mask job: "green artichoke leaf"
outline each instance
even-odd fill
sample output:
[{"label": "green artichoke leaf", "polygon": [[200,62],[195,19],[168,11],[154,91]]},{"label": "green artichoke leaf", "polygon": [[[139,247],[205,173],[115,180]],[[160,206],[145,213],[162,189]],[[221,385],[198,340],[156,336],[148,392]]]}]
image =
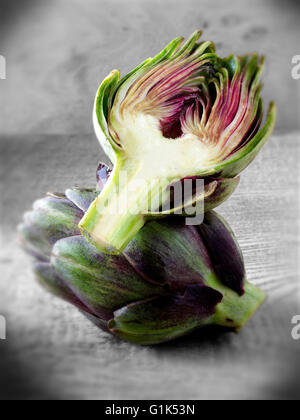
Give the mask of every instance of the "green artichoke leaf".
[{"label": "green artichoke leaf", "polygon": [[94,189],[84,188],[74,187],[66,190],[66,197],[72,202],[80,209],[84,212],[86,212],[93,201],[98,197],[99,193],[100,192]]},{"label": "green artichoke leaf", "polygon": [[103,308],[107,311],[114,310],[119,307],[134,301],[166,293],[166,287],[155,282],[150,282],[140,277],[128,262],[124,256],[116,256],[100,253],[82,236],[74,236],[68,238],[62,239],[55,244],[52,251],[51,263],[60,277],[66,281],[68,286],[94,313],[103,314]]},{"label": "green artichoke leaf", "polygon": [[97,109],[97,112],[93,114],[93,120],[95,131],[99,141],[107,155],[111,160],[114,163],[120,147],[118,143],[116,138],[113,138],[109,129],[107,122],[107,117],[109,110],[109,106],[114,91],[114,87],[118,84],[120,74],[118,70],[113,70],[104,80],[101,84],[98,90],[95,101],[95,109]]},{"label": "green artichoke leaf", "polygon": [[43,261],[49,260],[53,246],[59,239],[80,234],[78,224],[83,215],[83,211],[66,198],[65,194],[48,194],[48,196],[35,202],[32,211],[28,212],[24,215],[24,222],[18,228],[20,241],[25,249],[34,256]]},{"label": "green artichoke leaf", "polygon": [[81,312],[95,324],[100,328],[107,331],[107,321],[104,319],[111,319],[112,315],[112,311],[108,311],[103,308],[101,312],[102,318],[99,317],[99,314],[93,313],[93,311],[84,304],[68,286],[65,281],[60,278],[52,265],[48,263],[36,263],[33,270],[38,283],[47,290],[54,295],[76,307]]},{"label": "green artichoke leaf", "polygon": [[81,300],[80,301],[63,280],[63,279],[59,277],[57,273],[51,264],[47,263],[36,263],[33,270],[38,283],[54,295],[70,303],[75,306],[82,311],[89,312],[89,309],[85,306]]}]

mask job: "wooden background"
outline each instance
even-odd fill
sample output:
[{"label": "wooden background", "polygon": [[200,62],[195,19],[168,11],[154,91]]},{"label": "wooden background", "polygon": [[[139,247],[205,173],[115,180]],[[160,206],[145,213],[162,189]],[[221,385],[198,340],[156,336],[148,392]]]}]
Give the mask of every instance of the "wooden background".
[{"label": "wooden background", "polygon": [[[201,399],[264,398],[279,399],[300,397],[300,341],[292,340],[292,316],[300,314],[299,277],[299,90],[300,82],[291,78],[291,56],[298,54],[299,28],[299,2],[288,1],[284,11],[277,0],[247,2],[243,0],[226,3],[226,11],[221,0],[203,1],[166,1],[164,7],[151,0],[121,2],[116,0],[98,2],[91,0],[83,2],[53,1],[53,6],[42,7],[40,2],[24,0],[18,11],[8,7],[4,23],[0,29],[6,36],[2,47],[8,58],[8,79],[0,82],[1,95],[0,132],[1,226],[0,271],[0,313],[7,317],[7,341],[0,341],[0,398],[93,399]],[[210,330],[197,333],[178,341],[158,346],[140,347],[122,342],[98,330],[75,309],[46,293],[34,282],[29,258],[18,248],[16,226],[33,201],[49,191],[61,191],[72,185],[93,186],[95,182],[95,168],[99,160],[105,159],[93,135],[90,118],[94,92],[99,81],[115,66],[125,72],[143,58],[159,50],[170,39],[200,26],[206,27],[206,37],[221,43],[220,48],[224,53],[258,50],[269,51],[265,95],[266,101],[273,96],[279,104],[280,115],[276,132],[253,164],[243,173],[241,184],[232,198],[218,209],[234,229],[243,250],[249,280],[262,287],[268,294],[268,300],[239,334]]]}]

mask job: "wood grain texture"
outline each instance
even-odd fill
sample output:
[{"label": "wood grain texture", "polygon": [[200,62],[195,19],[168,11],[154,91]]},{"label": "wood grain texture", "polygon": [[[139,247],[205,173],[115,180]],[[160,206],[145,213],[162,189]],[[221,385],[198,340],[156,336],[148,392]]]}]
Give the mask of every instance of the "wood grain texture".
[{"label": "wood grain texture", "polygon": [[216,330],[204,330],[176,342],[153,347],[140,347],[125,343],[100,331],[80,314],[77,310],[44,292],[34,281],[29,258],[19,249],[15,230],[23,212],[29,209],[33,200],[43,196],[47,190],[61,191],[72,185],[93,186],[95,182],[94,168],[104,156],[92,135],[40,136],[0,136],[1,152],[1,188],[0,313],[7,317],[7,341],[0,341],[0,398],[109,399],[166,399],[299,398],[300,369],[299,362],[300,342],[291,340],[291,317],[300,312],[299,297],[299,273],[297,249],[299,249],[299,133],[295,132],[279,136],[273,136],[256,160],[243,174],[241,184],[232,198],[217,210],[231,223],[243,250],[249,280],[260,286],[268,292],[268,300],[255,316],[239,334],[221,332]]}]

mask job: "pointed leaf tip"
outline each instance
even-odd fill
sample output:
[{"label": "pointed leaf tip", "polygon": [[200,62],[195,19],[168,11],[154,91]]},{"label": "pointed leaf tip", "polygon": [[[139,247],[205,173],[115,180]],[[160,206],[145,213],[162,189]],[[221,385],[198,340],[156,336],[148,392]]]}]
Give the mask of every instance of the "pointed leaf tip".
[{"label": "pointed leaf tip", "polygon": [[243,257],[241,250],[234,234],[230,227],[221,216],[212,211],[207,213],[206,213],[204,221],[198,228],[201,236],[209,252],[214,269],[219,279],[223,284],[236,292],[241,296],[244,294],[244,285],[246,276]]},{"label": "pointed leaf tip", "polygon": [[75,188],[67,189],[66,192],[66,197],[80,209],[84,212],[86,212],[94,200],[98,197],[99,193],[100,192],[93,189],[85,188],[73,187]]},{"label": "pointed leaf tip", "polygon": [[210,318],[216,313],[216,306],[222,301],[223,295],[215,290],[206,286],[200,285],[193,285],[188,287],[183,295],[176,293],[168,296],[152,298],[129,305],[115,312],[113,318],[108,325],[112,333],[126,340],[140,344],[154,344],[167,341],[183,335],[201,326],[208,325]]}]

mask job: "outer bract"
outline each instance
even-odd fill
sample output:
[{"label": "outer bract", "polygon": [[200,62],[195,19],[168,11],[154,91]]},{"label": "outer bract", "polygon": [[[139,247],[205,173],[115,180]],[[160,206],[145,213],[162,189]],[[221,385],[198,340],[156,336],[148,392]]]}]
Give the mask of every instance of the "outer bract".
[{"label": "outer bract", "polygon": [[[238,183],[237,175],[253,160],[272,132],[276,117],[276,105],[271,102],[264,126],[260,79],[264,60],[256,55],[240,57],[231,56],[223,60],[216,55],[214,43],[208,42],[197,42],[202,32],[198,31],[182,46],[183,38],[174,39],[158,56],[148,59],[121,80],[118,71],[113,71],[102,83],[97,93],[94,111],[94,124],[97,136],[102,146],[114,164],[113,174],[109,182],[85,214],[79,225],[81,231],[99,250],[109,253],[120,253],[149,218],[160,217],[162,201],[169,195],[169,185],[190,177],[205,179],[205,190],[191,197],[193,202],[205,201],[204,211],[215,208],[232,194]],[[171,208],[168,214],[175,213]]]},{"label": "outer bract", "polygon": [[99,165],[97,190],[76,188],[67,190],[65,194],[51,194],[35,203],[32,211],[24,215],[24,222],[20,227],[20,236],[24,247],[35,259],[34,271],[39,282],[53,293],[76,306],[98,326],[123,339],[140,344],[154,344],[170,340],[186,334],[200,327],[213,324],[238,329],[242,327],[258,308],[265,298],[264,293],[246,281],[243,259],[239,247],[231,230],[224,220],[214,212],[207,212],[203,225],[197,226],[186,226],[183,218],[175,217],[149,222],[140,230],[121,255],[109,255],[98,250],[81,235],[77,224],[105,184],[109,171],[104,165]]}]

